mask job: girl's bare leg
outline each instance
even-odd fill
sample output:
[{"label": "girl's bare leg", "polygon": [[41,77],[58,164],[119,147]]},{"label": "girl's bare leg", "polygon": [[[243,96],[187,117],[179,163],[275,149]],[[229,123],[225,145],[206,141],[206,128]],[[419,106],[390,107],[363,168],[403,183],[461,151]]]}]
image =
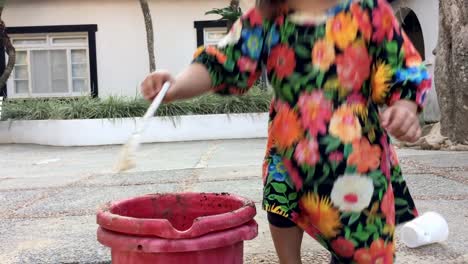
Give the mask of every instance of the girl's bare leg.
[{"label": "girl's bare leg", "polygon": [[274,226],[270,224],[270,230],[273,240],[277,254],[279,258],[280,264],[302,264],[301,257],[301,248],[303,236],[303,230],[298,227],[280,228]]}]

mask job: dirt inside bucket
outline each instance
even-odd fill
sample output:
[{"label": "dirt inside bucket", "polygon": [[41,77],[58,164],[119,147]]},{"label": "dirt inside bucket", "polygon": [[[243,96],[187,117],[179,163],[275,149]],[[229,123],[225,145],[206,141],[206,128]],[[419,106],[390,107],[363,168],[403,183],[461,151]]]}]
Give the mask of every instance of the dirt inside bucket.
[{"label": "dirt inside bucket", "polygon": [[131,200],[121,203],[117,206],[111,207],[110,212],[118,215],[135,218],[144,219],[167,219],[172,225],[176,229],[180,231],[185,231],[191,228],[194,222],[201,217],[216,215],[232,212],[246,205],[242,201],[231,198],[229,194],[194,194],[190,195],[170,194],[162,194],[148,195],[137,199]]}]

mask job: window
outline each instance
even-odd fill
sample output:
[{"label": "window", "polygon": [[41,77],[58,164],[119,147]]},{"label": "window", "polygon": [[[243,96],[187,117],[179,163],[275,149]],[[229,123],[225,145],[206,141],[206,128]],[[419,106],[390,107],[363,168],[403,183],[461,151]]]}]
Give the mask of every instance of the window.
[{"label": "window", "polygon": [[221,28],[205,28],[204,31],[204,45],[215,45],[227,34],[225,26]]},{"label": "window", "polygon": [[12,98],[43,97],[64,97],[89,95],[91,91],[90,78],[90,69],[88,39],[88,32],[83,33],[74,33],[68,34],[64,33],[46,34],[25,34],[11,35],[12,42],[17,51],[17,56],[12,75],[8,83],[8,96]]},{"label": "window", "polygon": [[226,35],[227,31],[227,21],[223,20],[214,20],[210,21],[194,21],[194,27],[197,33],[197,46],[210,45],[215,45]]}]

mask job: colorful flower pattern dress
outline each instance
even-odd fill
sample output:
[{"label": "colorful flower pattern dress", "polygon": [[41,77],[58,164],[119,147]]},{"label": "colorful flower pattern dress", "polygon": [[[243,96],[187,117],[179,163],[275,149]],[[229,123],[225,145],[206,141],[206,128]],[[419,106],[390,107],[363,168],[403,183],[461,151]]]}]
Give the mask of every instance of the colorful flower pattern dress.
[{"label": "colorful flower pattern dress", "polygon": [[264,190],[263,209],[290,219],[332,252],[341,263],[393,263],[395,250],[394,237],[395,226],[418,215],[401,171],[395,151],[386,132],[379,124],[379,106],[390,106],[396,101],[403,99],[415,102],[421,111],[426,93],[432,84],[418,52],[398,24],[390,5],[384,0],[348,0],[331,9],[322,17],[309,17],[296,12],[289,12],[274,19],[264,19],[256,8],[251,10],[236,23],[231,31],[218,45],[198,49],[194,62],[205,65],[210,74],[215,92],[223,94],[243,94],[260,77],[262,68],[267,69],[270,82],[276,94],[271,106],[267,152],[264,165]]}]

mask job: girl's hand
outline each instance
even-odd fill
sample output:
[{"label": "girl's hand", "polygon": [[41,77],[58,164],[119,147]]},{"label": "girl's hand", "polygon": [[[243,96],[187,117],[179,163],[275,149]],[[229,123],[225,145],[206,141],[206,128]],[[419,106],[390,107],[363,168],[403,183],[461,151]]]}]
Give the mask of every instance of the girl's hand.
[{"label": "girl's hand", "polygon": [[[149,74],[141,84],[141,92],[145,99],[150,101],[154,99],[158,95],[162,88],[165,82],[171,82],[171,86],[175,85],[175,80],[169,72],[163,71],[156,71],[156,72]],[[170,88],[164,101],[170,101],[171,99]]]},{"label": "girl's hand", "polygon": [[381,115],[381,123],[384,128],[393,136],[402,141],[413,142],[417,141],[421,135],[421,129],[418,118],[417,114],[417,105],[413,102],[405,100],[401,100],[396,102],[390,107],[385,110]]},{"label": "girl's hand", "polygon": [[157,71],[147,76],[141,86],[141,91],[145,99],[152,100],[159,94],[165,82],[170,82],[171,86],[168,91],[163,102],[171,102],[176,100],[187,99],[201,95],[210,91],[212,83],[209,73],[205,66],[197,63],[195,63],[190,65],[175,78],[167,71]]}]

